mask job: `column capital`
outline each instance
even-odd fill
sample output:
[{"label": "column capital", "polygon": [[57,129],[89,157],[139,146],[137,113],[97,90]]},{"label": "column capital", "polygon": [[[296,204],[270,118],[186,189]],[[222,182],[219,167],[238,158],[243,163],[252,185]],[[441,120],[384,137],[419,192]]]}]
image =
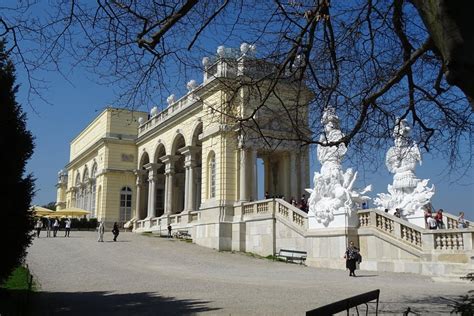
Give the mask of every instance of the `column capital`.
[{"label": "column capital", "polygon": [[144,167],[147,170],[154,173],[157,169],[161,167],[163,165],[160,163],[147,163],[149,164],[145,164]]},{"label": "column capital", "polygon": [[168,164],[172,164],[179,159],[179,156],[177,155],[167,155],[160,157],[159,160],[164,163],[168,165]]},{"label": "column capital", "polygon": [[191,156],[198,152],[199,149],[201,149],[201,147],[195,146],[187,146],[180,148],[178,151],[182,154],[186,156],[186,159],[189,156]]},{"label": "column capital", "polygon": [[177,155],[166,155],[158,159],[165,163],[165,174],[173,174],[174,172],[174,163],[181,157]]}]

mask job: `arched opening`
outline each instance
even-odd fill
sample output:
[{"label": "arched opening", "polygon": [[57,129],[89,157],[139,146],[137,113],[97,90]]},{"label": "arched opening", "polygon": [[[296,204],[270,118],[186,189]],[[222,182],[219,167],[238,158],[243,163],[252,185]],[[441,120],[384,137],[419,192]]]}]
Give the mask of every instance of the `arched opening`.
[{"label": "arched opening", "polygon": [[77,171],[74,184],[75,183],[72,194],[72,203],[71,203],[73,207],[80,207],[80,193],[81,179],[79,171]]},{"label": "arched opening", "polygon": [[83,173],[81,189],[82,203],[81,208],[90,211],[90,196],[89,179],[89,175],[87,166],[86,165]]},{"label": "arched opening", "polygon": [[149,185],[148,180],[148,173],[144,166],[150,162],[149,158],[148,153],[144,152],[140,159],[139,166],[139,170],[138,177],[140,177],[139,182],[141,186],[140,191],[140,196],[137,196],[137,199],[139,199],[137,214],[139,220],[146,218],[147,214],[148,196]]},{"label": "arched opening", "polygon": [[194,155],[194,165],[192,169],[193,176],[191,185],[193,192],[192,196],[193,200],[192,205],[192,211],[199,209],[200,203],[201,205],[202,193],[202,142],[199,138],[203,131],[203,125],[201,121],[196,127],[193,134],[192,140],[192,144],[196,149]]},{"label": "arched opening", "polygon": [[174,174],[171,179],[170,187],[172,191],[171,196],[172,197],[171,210],[172,213],[179,213],[184,210],[185,190],[185,165],[184,167],[185,158],[180,149],[186,146],[184,138],[182,134],[178,134],[175,139],[173,143],[172,150],[172,155],[174,155]]},{"label": "arched opening", "polygon": [[155,208],[156,212],[155,213],[158,218],[164,214],[165,200],[165,165],[158,159],[166,155],[165,145],[161,144],[160,143],[155,152],[155,157],[154,162],[160,164],[160,166],[156,171],[157,176],[156,177],[156,184],[155,186],[156,190],[155,195],[156,193]]},{"label": "arched opening", "polygon": [[91,170],[91,178],[90,176],[91,184],[91,196],[90,200],[91,200],[90,204],[91,206],[90,210],[91,212],[90,217],[97,217],[96,210],[96,185],[97,167],[97,163],[94,162],[93,166]]}]

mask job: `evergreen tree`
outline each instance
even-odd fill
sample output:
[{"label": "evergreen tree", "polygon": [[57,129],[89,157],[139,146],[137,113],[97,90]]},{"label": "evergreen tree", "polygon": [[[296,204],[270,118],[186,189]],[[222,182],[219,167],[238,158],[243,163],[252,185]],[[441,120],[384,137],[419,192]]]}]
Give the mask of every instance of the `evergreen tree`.
[{"label": "evergreen tree", "polygon": [[15,68],[5,49],[5,40],[0,39],[0,146],[2,153],[0,157],[0,165],[2,169],[0,199],[2,204],[0,212],[3,225],[0,229],[0,284],[4,282],[15,268],[22,263],[26,255],[26,250],[32,240],[33,218],[32,213],[29,209],[34,192],[34,180],[32,175],[24,175],[27,161],[32,155],[34,147],[32,134],[26,129],[26,119],[21,107],[16,101],[16,94],[19,86],[15,84]]}]

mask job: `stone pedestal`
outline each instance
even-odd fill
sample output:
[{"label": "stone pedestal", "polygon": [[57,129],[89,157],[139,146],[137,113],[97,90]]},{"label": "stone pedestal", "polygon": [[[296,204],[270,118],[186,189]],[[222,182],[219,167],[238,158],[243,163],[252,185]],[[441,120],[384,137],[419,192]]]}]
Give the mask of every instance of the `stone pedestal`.
[{"label": "stone pedestal", "polygon": [[329,222],[327,226],[322,223],[317,221],[315,214],[308,214],[308,227],[311,229],[331,229],[335,228],[354,227],[358,227],[358,218],[355,210],[352,215],[348,215],[345,213],[339,213],[335,212],[333,221]]}]

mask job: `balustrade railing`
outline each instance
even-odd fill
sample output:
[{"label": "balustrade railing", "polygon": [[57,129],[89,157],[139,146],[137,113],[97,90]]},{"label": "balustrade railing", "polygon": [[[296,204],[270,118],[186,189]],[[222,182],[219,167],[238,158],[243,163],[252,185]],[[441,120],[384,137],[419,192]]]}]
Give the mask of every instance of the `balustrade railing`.
[{"label": "balustrade railing", "polygon": [[400,232],[401,239],[418,248],[422,247],[422,232],[411,227],[404,225],[400,225],[401,229],[401,234]]},{"label": "balustrade railing", "polygon": [[[466,244],[471,245],[474,239],[473,229],[457,229],[457,219],[452,215],[444,216],[446,229],[438,230],[429,230],[412,224],[403,219],[394,216],[375,209],[371,210],[362,210],[358,211],[359,223],[359,228],[366,228],[373,227],[395,238],[420,250],[426,251],[439,250],[466,250]],[[472,250],[472,246],[468,246],[468,250]]]},{"label": "balustrade railing", "polygon": [[262,203],[257,203],[257,213],[259,214],[263,213],[267,213],[269,208],[268,203],[269,202],[264,202]]},{"label": "balustrade railing", "polygon": [[249,217],[259,215],[259,216],[267,214],[273,216],[278,216],[292,223],[296,226],[302,228],[307,226],[307,215],[303,212],[285,201],[280,199],[270,199],[264,201],[244,203],[242,206],[242,213],[245,217]]},{"label": "balustrade railing", "polygon": [[442,232],[438,233],[435,233],[434,236],[434,248],[437,250],[462,250],[464,249],[464,245],[463,234],[460,232]]}]

